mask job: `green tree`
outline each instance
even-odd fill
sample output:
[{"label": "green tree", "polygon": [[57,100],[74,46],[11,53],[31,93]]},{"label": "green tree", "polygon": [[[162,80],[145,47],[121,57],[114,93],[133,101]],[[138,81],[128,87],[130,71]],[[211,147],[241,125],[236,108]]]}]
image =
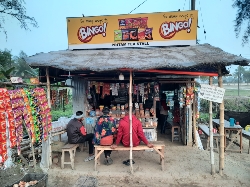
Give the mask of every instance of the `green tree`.
[{"label": "green tree", "polygon": [[16,19],[20,23],[20,27],[26,30],[30,30],[28,25],[32,25],[34,27],[38,27],[38,25],[34,17],[27,16],[26,14],[26,10],[25,5],[24,7],[25,1],[23,0],[0,0],[0,13],[1,17],[0,22],[0,32],[4,32],[6,36],[6,40],[7,38],[7,32],[4,28],[5,20],[8,20],[8,16],[9,17]]},{"label": "green tree", "polygon": [[243,76],[245,72],[245,68],[241,66],[238,66],[238,67],[235,71],[233,75],[234,75],[234,77],[238,80],[239,78],[239,82],[243,82]]},{"label": "green tree", "polygon": [[6,49],[4,51],[0,51],[0,81],[5,81],[9,79],[13,72],[15,68],[14,66],[14,62],[12,58],[11,52]]},{"label": "green tree", "polygon": [[200,80],[205,83],[208,83],[209,79],[209,77],[207,76],[200,76]]},{"label": "green tree", "polygon": [[246,69],[243,75],[243,79],[247,84],[250,83],[250,70],[248,69],[247,71]]},{"label": "green tree", "polygon": [[235,22],[235,29],[236,37],[238,38],[240,35],[242,27],[243,26],[246,24],[246,28],[243,34],[242,39],[242,45],[249,43],[250,31],[250,0],[234,0],[233,7],[237,9],[237,12]]},{"label": "green tree", "polygon": [[15,63],[14,66],[16,67],[15,76],[21,77],[23,78],[27,78],[34,77],[38,76],[38,72],[37,70],[30,67],[24,59],[24,58],[28,57],[27,56],[22,50],[19,55],[19,56],[14,58]]}]

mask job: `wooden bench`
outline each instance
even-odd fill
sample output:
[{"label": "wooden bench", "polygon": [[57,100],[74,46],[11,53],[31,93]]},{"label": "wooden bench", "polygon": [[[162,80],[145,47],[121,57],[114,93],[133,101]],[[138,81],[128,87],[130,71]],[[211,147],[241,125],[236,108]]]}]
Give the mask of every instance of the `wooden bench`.
[{"label": "wooden bench", "polygon": [[[132,148],[133,151],[154,149],[160,156],[160,163],[163,171],[164,169],[164,154],[165,146],[163,141],[156,141],[152,142],[149,143],[151,143],[155,146],[152,148],[147,147],[145,144],[142,144],[138,146]],[[109,146],[105,146],[95,145],[95,171],[97,171],[97,164],[100,165],[100,156],[104,151],[104,150],[121,151],[129,151],[130,149],[130,147],[125,147],[122,145],[118,145],[116,149],[111,149],[111,147]]]},{"label": "wooden bench", "polygon": [[248,154],[250,154],[250,132],[245,130],[242,130],[242,133],[243,137],[247,138],[249,141]]},{"label": "wooden bench", "polygon": [[[207,138],[207,143],[206,150],[210,149],[209,148],[210,138],[210,134],[209,129],[207,125],[199,125],[198,128],[204,133]],[[215,148],[219,154],[219,150],[218,139],[220,138],[220,134],[217,133],[213,133],[213,137],[216,141],[216,148]]]},{"label": "wooden bench", "polygon": [[[61,167],[62,169],[64,168],[64,164],[71,164],[72,169],[74,170],[74,160],[75,156],[76,148],[79,147],[79,144],[67,144],[63,146],[62,149],[61,163]],[[68,151],[70,155],[70,162],[65,162],[65,152]]]}]

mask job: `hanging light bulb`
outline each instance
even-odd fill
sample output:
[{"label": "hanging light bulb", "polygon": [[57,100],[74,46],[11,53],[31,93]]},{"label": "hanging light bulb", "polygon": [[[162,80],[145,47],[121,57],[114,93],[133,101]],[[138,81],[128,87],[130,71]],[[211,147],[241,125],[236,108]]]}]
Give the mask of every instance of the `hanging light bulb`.
[{"label": "hanging light bulb", "polygon": [[124,80],[124,75],[121,73],[120,72],[119,79],[120,80]]},{"label": "hanging light bulb", "polygon": [[72,79],[72,75],[71,77],[70,70],[69,72],[68,79]]}]

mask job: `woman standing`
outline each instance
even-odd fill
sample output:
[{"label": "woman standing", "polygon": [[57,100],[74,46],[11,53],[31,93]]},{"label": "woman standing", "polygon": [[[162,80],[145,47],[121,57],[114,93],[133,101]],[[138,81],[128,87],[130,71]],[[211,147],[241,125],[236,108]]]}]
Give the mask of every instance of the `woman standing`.
[{"label": "woman standing", "polygon": [[166,123],[165,123],[167,120],[168,116],[168,112],[170,108],[171,107],[167,106],[166,101],[166,94],[162,93],[161,97],[160,110],[160,124],[161,134],[165,133]]}]

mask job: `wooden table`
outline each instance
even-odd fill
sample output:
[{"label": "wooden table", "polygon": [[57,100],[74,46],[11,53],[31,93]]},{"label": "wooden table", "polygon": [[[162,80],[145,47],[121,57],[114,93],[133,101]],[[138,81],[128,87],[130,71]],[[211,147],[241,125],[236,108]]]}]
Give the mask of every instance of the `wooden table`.
[{"label": "wooden table", "polygon": [[[224,120],[224,129],[225,133],[224,137],[225,143],[225,151],[234,151],[242,153],[242,127],[239,125],[230,126],[230,122],[226,120]],[[238,150],[230,149],[230,148],[234,142],[235,143],[240,146],[240,150]],[[214,123],[219,126],[220,126],[219,119],[213,119],[213,123]],[[237,144],[235,141],[238,135],[240,136],[240,144]],[[229,143],[227,146],[226,141],[226,140],[228,137]],[[227,137],[226,134],[227,130],[229,132],[229,136]],[[232,135],[232,131],[233,132],[236,131],[236,134]]]}]

